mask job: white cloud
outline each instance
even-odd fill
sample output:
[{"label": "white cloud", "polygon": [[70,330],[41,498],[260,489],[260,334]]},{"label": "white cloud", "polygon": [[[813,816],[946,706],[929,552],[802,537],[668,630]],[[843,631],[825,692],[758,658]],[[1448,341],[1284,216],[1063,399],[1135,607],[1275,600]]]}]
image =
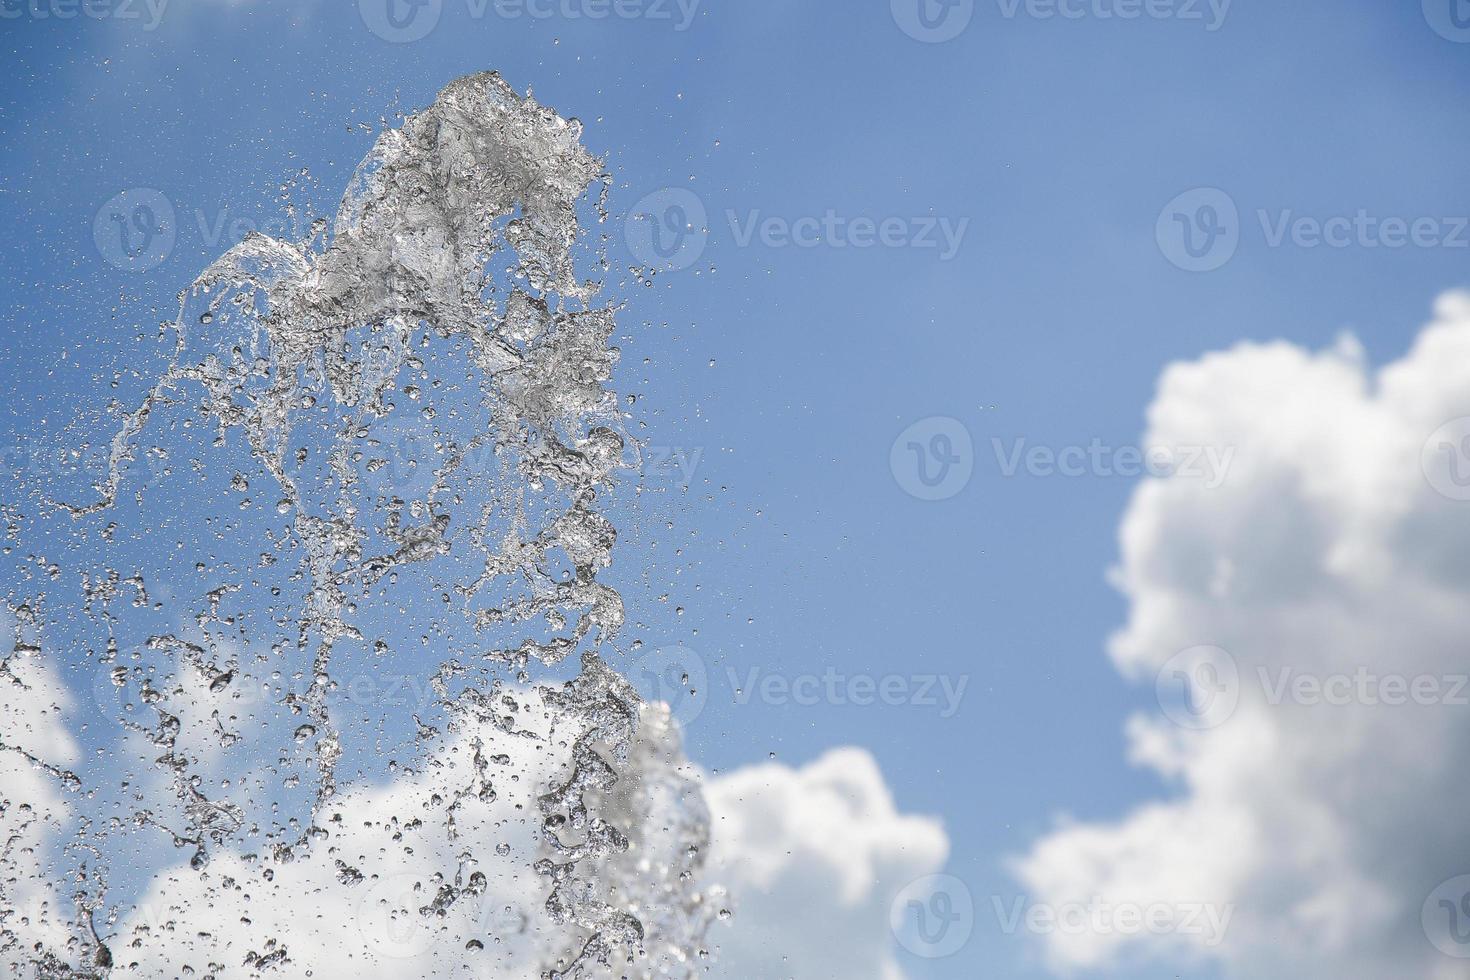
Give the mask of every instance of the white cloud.
[{"label": "white cloud", "polygon": [[[274,865],[270,884],[261,883],[259,863],[233,854],[214,858],[203,875],[179,866],[165,875],[140,904],[122,934],[144,937],[143,973],[161,975],[209,960],[234,964],[284,948],[291,960],[274,974],[379,980],[450,973],[462,964],[508,980],[534,980],[554,943],[567,932],[544,914],[545,882],[528,868],[537,851],[532,820],[503,820],[506,813],[535,813],[536,779],[496,783],[501,793],[493,808],[470,804],[459,818],[459,843],[447,839],[441,819],[406,829],[416,816],[436,809],[430,799],[465,781],[470,752],[467,735],[419,770],[385,788],[351,793],[341,800],[331,848],[314,850],[307,860]],[[715,905],[737,909],[733,917],[710,926],[711,957],[696,966],[704,976],[744,980],[786,979],[901,980],[888,921],[889,902],[912,880],[939,869],[949,845],[936,821],[898,814],[875,762],[861,749],[840,749],[798,770],[774,764],[747,767],[705,784],[714,829],[706,878],[730,891],[710,893]],[[476,855],[470,867],[487,874],[487,893],[458,901],[429,921],[414,912],[432,903],[441,876],[469,851]],[[608,873],[603,882],[668,891],[658,840],[646,839],[624,874]],[[666,731],[638,765],[638,783],[663,780],[655,756],[670,749]],[[674,809],[665,804],[638,825],[646,836],[667,832]],[[344,888],[337,860],[366,875],[365,882]],[[552,765],[517,759],[509,766],[527,775]],[[485,949],[466,951],[472,939],[484,939]],[[221,887],[232,879],[255,887]]]},{"label": "white cloud", "polygon": [[[96,926],[114,961],[143,976],[203,975],[215,963],[227,974],[388,980],[471,971],[508,980],[536,980],[550,958],[566,952],[571,927],[553,921],[546,908],[547,882],[531,865],[545,855],[537,796],[566,777],[568,748],[578,735],[532,691],[520,689],[494,701],[499,721],[463,719],[416,765],[400,771],[390,783],[349,789],[318,818],[329,832],[293,859],[215,846],[201,869],[188,866],[192,848],[165,852],[142,895]],[[712,956],[690,964],[698,975],[750,979],[898,980],[888,906],[904,885],[941,867],[949,844],[937,821],[900,815],[872,757],[858,748],[833,751],[800,770],[765,763],[710,780],[685,761],[665,707],[650,706],[605,812],[630,835],[631,849],[602,863],[596,885],[606,900],[636,911],[645,928],[650,975],[679,976],[694,935],[709,921]],[[18,976],[28,970],[34,944],[80,965],[95,953],[87,936],[74,930],[70,900],[56,887],[70,862],[57,849],[77,828],[59,781],[16,752],[0,753],[7,805],[0,809],[0,830],[12,843],[3,863],[9,946],[0,951],[0,963]],[[0,696],[5,741],[51,767],[73,765],[80,754],[67,726],[68,695],[38,650],[13,659]],[[198,724],[181,724],[177,745],[211,786],[222,780],[221,759]],[[181,669],[179,694],[188,689],[192,717],[211,719],[220,699]],[[184,819],[169,812],[167,781],[143,781],[163,824]],[[250,780],[235,779],[229,795],[253,821],[271,807],[236,791]],[[679,872],[698,866],[704,853],[711,859],[693,887]],[[147,740],[134,732],[117,747],[136,753]],[[705,813],[708,804],[712,841],[695,828]],[[727,922],[716,914],[726,907],[738,910]],[[452,832],[446,808],[455,801]]]},{"label": "white cloud", "polygon": [[[1434,319],[1404,358],[1374,373],[1352,339],[1315,354],[1286,343],[1250,344],[1168,368],[1149,413],[1148,444],[1235,447],[1229,478],[1215,490],[1178,477],[1149,480],[1137,489],[1120,528],[1122,560],[1114,579],[1131,604],[1128,623],[1112,640],[1109,652],[1124,675],[1151,683],[1171,656],[1205,644],[1225,649],[1238,669],[1238,707],[1221,724],[1195,731],[1154,714],[1129,719],[1131,759],[1176,783],[1178,794],[1108,823],[1063,823],[1014,865],[1035,902],[1207,903],[1233,915],[1222,942],[1198,929],[1158,933],[1090,929],[1048,932],[1042,948],[1054,968],[1099,967],[1136,957],[1218,958],[1229,976],[1263,978],[1311,976],[1372,980],[1387,976],[1470,978],[1470,960],[1447,957],[1429,939],[1448,927],[1448,911],[1431,902],[1427,930],[1420,913],[1437,884],[1470,870],[1470,839],[1462,829],[1470,801],[1461,755],[1470,747],[1470,705],[1443,703],[1470,664],[1470,503],[1452,498],[1470,466],[1470,444],[1442,425],[1470,414],[1470,296],[1442,297]],[[1396,677],[1438,684],[1430,703],[1389,704]],[[1325,694],[1279,686],[1303,677],[1333,685]],[[1221,675],[1192,674],[1208,684]]]},{"label": "white cloud", "polygon": [[873,758],[861,749],[839,749],[797,770],[775,763],[748,767],[712,781],[706,789],[712,815],[713,876],[727,886],[736,904],[731,928],[714,933],[718,951],[710,977],[734,980],[825,980],[890,980],[901,975],[893,955],[894,939],[889,927],[890,903],[912,880],[939,870],[948,854],[948,840],[937,820],[900,814]]},{"label": "white cloud", "polygon": [[[508,750],[519,781],[496,780],[499,797],[490,806],[471,799],[457,817],[458,839],[449,840],[434,800],[469,782],[474,732],[465,732],[418,770],[386,787],[350,793],[331,812],[344,814],[327,847],[291,864],[272,863],[272,881],[262,883],[259,862],[234,853],[215,857],[202,875],[181,866],[163,874],[120,932],[141,939],[142,953],[128,951],[151,971],[171,974],[212,959],[234,965],[284,948],[289,959],[275,973],[385,980],[452,972],[462,964],[508,980],[533,980],[565,927],[551,922],[544,909],[546,885],[528,866],[537,853],[534,799],[557,760],[527,757],[540,751],[537,741],[498,743],[494,751]],[[938,869],[948,850],[944,832],[933,820],[900,815],[871,756],[859,749],[836,750],[798,771],[775,764],[744,768],[704,785],[713,824],[710,867],[703,875],[732,893],[710,892],[709,918],[728,905],[738,912],[710,929],[713,955],[695,968],[714,978],[898,980],[888,917],[890,900],[912,879]],[[676,738],[657,713],[643,725],[645,750],[634,754],[634,792],[656,802],[631,823],[636,843],[627,866],[606,870],[601,883],[648,904],[650,888],[657,904],[682,891],[667,869],[683,836],[671,831],[682,808],[668,799],[670,763],[679,758]],[[462,886],[473,869],[486,875],[485,893],[459,899],[435,919],[416,914],[463,862]],[[343,887],[338,860],[367,876],[361,884]],[[484,939],[485,949],[469,952],[467,942]],[[655,913],[639,911],[647,929]],[[650,953],[655,950],[657,929],[650,929]]]},{"label": "white cloud", "polygon": [[[327,831],[313,847],[291,861],[224,850],[198,872],[183,864],[163,871],[118,930],[128,954],[149,975],[182,975],[211,961],[240,967],[282,956],[266,975],[384,980],[451,974],[534,980],[554,955],[576,951],[563,944],[579,927],[554,921],[547,909],[548,882],[532,865],[549,854],[542,842],[538,796],[567,777],[571,745],[581,733],[545,704],[537,690],[515,689],[487,700],[484,709],[460,719],[418,764],[400,771],[388,784],[350,789],[319,817]],[[667,863],[684,835],[681,780],[692,776],[661,710],[648,708],[617,800],[609,807],[635,844],[633,856],[604,861],[598,876],[599,898],[639,908],[651,953],[658,954],[664,935],[647,906],[696,894],[689,883],[638,862]],[[691,913],[668,920],[674,930],[692,925]],[[628,875],[628,863],[642,870],[643,877]]]},{"label": "white cloud", "polygon": [[20,976],[37,941],[56,947],[64,945],[70,931],[59,923],[70,920],[73,913],[69,897],[47,872],[48,858],[72,826],[71,811],[64,794],[62,779],[79,757],[78,746],[65,727],[65,713],[71,709],[69,694],[40,655],[34,629],[26,622],[16,631],[16,616],[6,608],[0,630],[17,635],[14,651],[0,660],[0,743],[6,748],[0,752],[0,859],[0,966],[8,976]]}]

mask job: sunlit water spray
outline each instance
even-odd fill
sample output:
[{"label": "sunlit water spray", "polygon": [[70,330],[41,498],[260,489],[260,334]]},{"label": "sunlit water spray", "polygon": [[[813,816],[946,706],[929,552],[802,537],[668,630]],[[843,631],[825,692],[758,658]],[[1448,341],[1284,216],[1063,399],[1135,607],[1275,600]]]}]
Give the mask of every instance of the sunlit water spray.
[{"label": "sunlit water spray", "polygon": [[[605,503],[632,441],[612,391],[614,307],[597,301],[605,259],[578,219],[603,221],[607,175],[581,143],[581,125],[518,95],[494,73],[460,78],[399,129],[385,131],[357,170],[331,226],[319,221],[304,242],[252,234],[209,267],[182,296],[173,363],[113,437],[97,497],[7,510],[8,552],[24,559],[10,602],[15,647],[0,669],[6,804],[0,815],[5,860],[0,889],[0,963],[45,977],[686,977],[702,969],[704,934],[720,903],[699,882],[710,827],[665,707],[645,704],[604,658],[625,623],[622,597],[602,580],[617,536]],[[49,521],[67,540],[33,545],[25,530]]]}]

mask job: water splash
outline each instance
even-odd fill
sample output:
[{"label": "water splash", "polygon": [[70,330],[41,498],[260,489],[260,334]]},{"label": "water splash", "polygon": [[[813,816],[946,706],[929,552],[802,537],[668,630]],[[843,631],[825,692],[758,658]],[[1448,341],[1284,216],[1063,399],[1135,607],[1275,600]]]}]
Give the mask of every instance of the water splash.
[{"label": "water splash", "polygon": [[[615,309],[578,267],[606,268],[582,223],[606,219],[604,165],[581,145],[581,128],[486,72],[453,81],[428,108],[381,135],[354,175],[333,222],[317,221],[302,242],[249,234],[182,293],[170,366],[112,437],[94,501],[47,503],[74,527],[83,619],[106,636],[88,648],[96,707],[119,724],[112,762],[73,774],[22,745],[0,744],[71,791],[66,864],[74,916],[64,917],[58,885],[38,915],[0,920],[0,951],[44,977],[195,975],[685,977],[698,971],[710,902],[698,886],[709,821],[665,710],[642,702],[604,658],[625,622],[622,597],[598,576],[610,564],[617,531],[604,511],[628,437],[613,391]],[[391,664],[427,681],[406,698],[361,701],[353,686],[387,677]],[[146,877],[116,862],[127,854],[162,859]],[[17,646],[35,628],[33,606],[17,604]],[[56,561],[30,556],[50,582],[66,577]],[[26,640],[26,657],[43,657],[44,642]],[[354,926],[362,948],[341,939]]]}]

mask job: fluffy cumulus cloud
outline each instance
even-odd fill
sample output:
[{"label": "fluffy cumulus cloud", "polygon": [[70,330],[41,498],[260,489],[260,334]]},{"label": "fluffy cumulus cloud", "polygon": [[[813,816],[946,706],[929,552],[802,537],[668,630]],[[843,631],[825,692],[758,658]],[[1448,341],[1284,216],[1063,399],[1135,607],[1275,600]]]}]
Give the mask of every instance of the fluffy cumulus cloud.
[{"label": "fluffy cumulus cloud", "polygon": [[435,745],[433,752],[386,784],[351,789],[328,808],[323,821],[331,836],[290,861],[224,849],[197,870],[184,861],[159,873],[118,929],[135,972],[144,976],[181,976],[207,962],[225,963],[237,976],[340,977],[356,980],[395,980],[410,976],[493,976],[524,980],[540,977],[540,961],[555,952],[548,940],[560,931],[544,914],[545,882],[530,867],[539,854],[535,831],[536,796],[549,785],[565,760],[546,752],[545,711],[522,693],[515,717],[524,737],[509,738],[470,722]]},{"label": "fluffy cumulus cloud", "polygon": [[1123,674],[1158,688],[1160,710],[1127,721],[1132,763],[1158,771],[1175,792],[1110,822],[1064,821],[1014,864],[1035,902],[1054,907],[1135,906],[1143,921],[1078,916],[1070,928],[1043,929],[1042,950],[1055,969],[1108,968],[1129,959],[1217,960],[1229,977],[1466,978],[1470,968],[1470,884],[1448,880],[1470,872],[1470,785],[1461,760],[1470,746],[1470,655],[1470,420],[1470,372],[1470,296],[1448,295],[1406,356],[1373,370],[1350,338],[1321,353],[1284,343],[1248,344],[1167,369],[1149,414],[1150,445],[1234,447],[1232,469],[1215,489],[1179,475],[1141,484],[1123,518],[1117,584],[1131,604],[1128,620],[1109,647]]},{"label": "fluffy cumulus cloud", "polygon": [[940,869],[949,850],[946,833],[934,819],[900,814],[876,764],[867,752],[852,748],[833,751],[797,770],[775,763],[749,767],[713,781],[706,790],[711,811],[714,876],[728,887],[736,910],[732,928],[715,933],[718,951],[711,977],[733,980],[893,980],[902,976],[894,957],[894,938],[889,926],[892,900],[914,880]]},{"label": "fluffy cumulus cloud", "polygon": [[[199,960],[202,950],[226,962],[270,966],[274,973],[394,980],[408,976],[491,976],[534,980],[565,930],[546,918],[544,881],[527,867],[537,851],[530,821],[503,816],[533,812],[539,779],[509,783],[493,807],[469,805],[460,811],[456,836],[448,836],[442,822],[414,818],[434,811],[434,797],[464,779],[474,754],[469,735],[390,787],[354,792],[341,802],[342,821],[330,849],[275,869],[267,897],[218,883],[259,879],[251,861],[236,855],[217,857],[203,875],[182,867],[164,875],[140,904],[124,932],[143,937],[143,973],[159,975]],[[947,838],[936,821],[899,814],[873,758],[860,749],[832,751],[799,771],[775,764],[747,767],[703,784],[713,828],[706,879],[719,885],[706,893],[710,925],[706,976],[736,980],[823,980],[901,980],[888,923],[890,901],[913,879],[939,869],[948,850]],[[666,800],[623,824],[644,831],[629,867],[604,869],[603,881],[638,901],[650,941],[655,939],[649,896],[637,892],[663,887],[674,846],[685,839],[672,825],[680,808]],[[667,782],[668,764],[679,756],[676,736],[656,717],[645,721],[642,758],[635,760],[635,796],[658,796],[649,786]],[[470,877],[444,874],[471,851],[484,880],[429,919],[418,913]],[[512,758],[518,771],[551,777],[554,761]],[[656,914],[674,912],[679,930],[700,910],[662,908]],[[369,878],[346,888],[344,876],[362,869]],[[529,743],[508,746],[513,758],[534,751]],[[389,845],[406,834],[415,842],[409,849]],[[714,906],[738,910],[723,917]],[[685,766],[679,776],[698,776]]]},{"label": "fluffy cumulus cloud", "polygon": [[[318,845],[290,859],[224,850],[199,869],[182,862],[159,873],[119,928],[133,972],[146,976],[181,976],[207,962],[227,964],[240,976],[339,977],[366,980],[466,976],[537,980],[548,963],[576,956],[590,919],[571,926],[550,914],[548,881],[533,866],[548,855],[537,800],[552,787],[565,784],[572,762],[567,748],[583,734],[578,722],[551,710],[538,689],[509,689],[462,717],[418,759],[406,765],[387,783],[355,787],[325,807]],[[684,761],[677,732],[662,705],[647,706],[619,780],[602,800],[604,811],[630,839],[629,852],[609,855],[591,867],[596,898],[639,915],[647,957],[641,969],[611,972],[592,963],[589,976],[677,976],[694,937],[715,919],[719,889],[701,894],[680,873],[698,877],[704,804],[698,791],[699,772]]]},{"label": "fluffy cumulus cloud", "polygon": [[0,966],[7,976],[20,976],[36,942],[59,946],[67,940],[67,930],[59,923],[73,912],[64,888],[46,872],[47,861],[70,826],[64,787],[79,756],[79,747],[66,728],[63,715],[71,706],[70,696],[39,651],[29,608],[22,607],[18,616],[8,608],[0,616],[0,630],[16,635],[12,653],[0,660],[0,756],[0,900]]},{"label": "fluffy cumulus cloud", "polygon": [[[554,716],[537,692],[518,688],[494,699],[494,711],[471,712],[386,784],[354,786],[326,807],[318,843],[292,856],[222,847],[192,866],[188,849],[134,855],[153,867],[136,898],[95,921],[103,955],[127,976],[310,976],[388,980],[433,976],[490,976],[534,980],[549,961],[570,956],[569,929],[548,914],[546,879],[531,867],[546,852],[539,831],[538,796],[567,779],[567,748],[580,732]],[[631,975],[682,976],[696,935],[705,934],[710,954],[691,966],[711,978],[893,980],[902,976],[894,962],[888,907],[906,884],[941,867],[949,844],[937,821],[900,814],[872,756],[858,749],[836,750],[800,769],[764,763],[710,779],[685,760],[666,707],[646,706],[628,759],[603,808],[630,837],[629,852],[608,857],[597,869],[597,894],[618,907],[636,909],[645,930],[646,969]],[[30,975],[38,948],[62,963],[87,967],[98,961],[99,945],[75,920],[60,848],[77,828],[66,779],[80,752],[69,732],[79,712],[24,629],[21,643],[0,672],[0,720],[3,724],[1,831],[8,842],[0,882],[0,964],[16,976]],[[179,722],[173,750],[210,786],[249,782],[217,779],[218,751],[210,748],[207,725]],[[181,681],[200,720],[217,719],[221,694]],[[252,802],[247,791],[224,798],[247,814]],[[159,811],[158,825],[178,824],[184,816]],[[167,799],[167,786],[156,786],[149,797]],[[598,968],[593,976],[630,975]],[[134,730],[119,751],[142,737]],[[703,885],[689,888],[686,871]]]}]

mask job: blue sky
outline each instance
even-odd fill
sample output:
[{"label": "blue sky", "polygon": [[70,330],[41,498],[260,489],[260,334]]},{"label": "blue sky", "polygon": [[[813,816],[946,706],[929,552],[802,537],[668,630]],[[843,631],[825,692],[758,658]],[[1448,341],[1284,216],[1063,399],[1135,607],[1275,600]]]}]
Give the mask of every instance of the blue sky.
[{"label": "blue sky", "polygon": [[[693,266],[627,290],[620,390],[635,393],[650,443],[699,454],[693,482],[627,537],[615,572],[654,647],[678,643],[698,652],[710,674],[709,704],[687,730],[691,757],[721,771],[768,757],[799,764],[841,744],[870,749],[903,810],[942,816],[953,844],[949,868],[979,897],[1016,895],[1002,863],[1051,827],[1056,812],[1103,820],[1170,789],[1127,763],[1122,719],[1153,704],[1153,687],[1122,680],[1103,652],[1126,609],[1103,575],[1117,557],[1117,523],[1136,481],[1121,477],[1004,476],[990,440],[1052,446],[1136,444],[1162,367],[1246,340],[1282,338],[1316,349],[1351,328],[1376,364],[1404,351],[1440,290],[1464,284],[1470,247],[1273,246],[1257,214],[1437,218],[1468,214],[1470,47],[1437,34],[1417,4],[1235,1],[1215,31],[1202,20],[1043,17],[982,1],[959,37],[931,45],[905,35],[885,1],[703,3],[684,31],[672,20],[505,17],[447,0],[435,29],[415,42],[385,42],[348,5],[172,0],[153,31],[141,20],[18,16],[0,21],[9,85],[0,107],[1,337],[11,394],[0,411],[0,441],[30,446],[83,410],[142,390],[136,376],[99,391],[90,377],[121,359],[146,374],[167,358],[153,327],[173,315],[174,293],[243,228],[279,224],[278,186],[306,168],[305,200],[329,209],[384,115],[425,105],[451,77],[489,67],[587,127],[586,141],[615,175],[613,235],[635,201],[669,187],[692,191],[709,212],[709,243]],[[821,675],[830,665],[851,674],[969,677],[962,705],[950,718],[931,706],[738,703],[727,671]],[[968,224],[952,258],[936,247],[790,247],[739,232],[757,216],[791,222],[827,216]],[[946,501],[908,496],[890,471],[890,446],[904,428],[933,415],[959,419],[974,439],[973,479]],[[1223,267],[1205,274],[1178,269],[1155,238],[1161,208],[1199,187],[1223,189],[1240,213],[1238,249]],[[145,274],[111,266],[93,242],[94,219],[105,201],[137,187],[159,190],[179,213],[176,245]],[[949,960],[904,962],[915,977],[1045,977],[1031,945],[982,917],[973,940]],[[1110,976],[1177,977],[1178,971],[1143,967]]]}]

